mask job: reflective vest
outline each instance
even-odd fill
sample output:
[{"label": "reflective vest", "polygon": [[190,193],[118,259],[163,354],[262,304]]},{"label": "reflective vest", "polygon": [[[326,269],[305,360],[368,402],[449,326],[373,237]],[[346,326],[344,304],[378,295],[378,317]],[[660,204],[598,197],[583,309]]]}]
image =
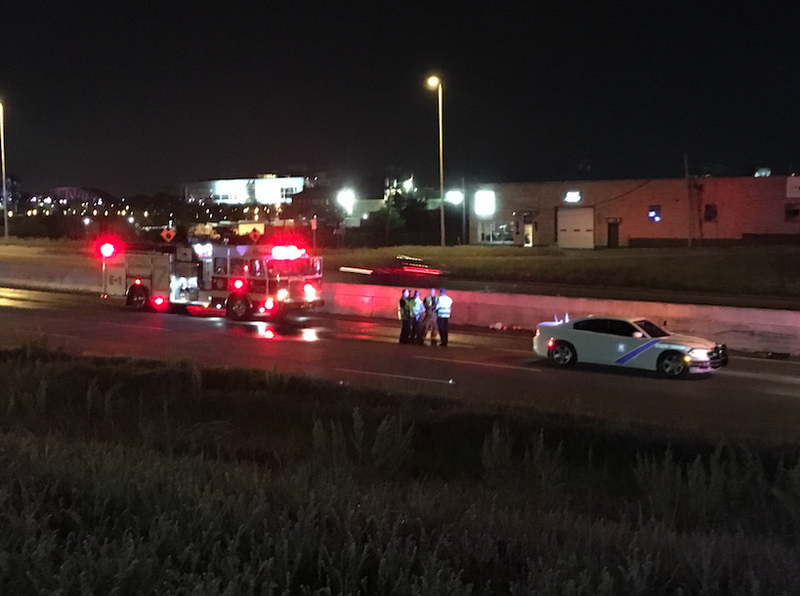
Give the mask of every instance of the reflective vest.
[{"label": "reflective vest", "polygon": [[438,317],[443,318],[449,318],[451,314],[451,310],[453,301],[448,295],[442,295],[438,297],[437,311]]}]

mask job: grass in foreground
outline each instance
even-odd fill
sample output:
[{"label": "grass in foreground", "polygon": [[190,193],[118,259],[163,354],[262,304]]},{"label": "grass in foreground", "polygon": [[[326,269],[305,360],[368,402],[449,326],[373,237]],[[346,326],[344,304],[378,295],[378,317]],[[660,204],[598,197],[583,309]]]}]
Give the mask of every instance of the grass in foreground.
[{"label": "grass in foreground", "polygon": [[267,372],[199,369],[189,364],[72,357],[31,346],[0,354],[0,372],[7,381],[0,398],[3,417],[0,454],[0,593],[16,594],[649,594],[800,594],[800,471],[796,447],[710,446],[690,437],[659,437],[640,429],[608,434],[590,421],[533,415],[528,412],[477,410],[440,400],[393,396]]}]

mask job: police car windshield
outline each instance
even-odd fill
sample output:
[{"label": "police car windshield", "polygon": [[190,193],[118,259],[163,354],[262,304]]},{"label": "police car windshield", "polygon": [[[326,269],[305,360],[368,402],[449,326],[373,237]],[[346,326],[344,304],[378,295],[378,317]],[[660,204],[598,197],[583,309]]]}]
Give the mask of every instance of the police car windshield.
[{"label": "police car windshield", "polygon": [[648,320],[639,320],[634,322],[634,324],[641,328],[648,335],[652,338],[658,338],[670,336],[670,332],[666,330],[652,322]]}]

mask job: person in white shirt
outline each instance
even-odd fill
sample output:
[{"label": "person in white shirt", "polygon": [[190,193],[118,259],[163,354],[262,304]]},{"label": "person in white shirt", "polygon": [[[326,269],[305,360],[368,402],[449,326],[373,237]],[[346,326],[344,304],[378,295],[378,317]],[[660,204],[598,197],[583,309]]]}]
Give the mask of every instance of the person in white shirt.
[{"label": "person in white shirt", "polygon": [[438,330],[440,338],[440,345],[446,347],[448,343],[448,326],[452,308],[453,300],[446,293],[446,288],[440,288],[436,309]]}]

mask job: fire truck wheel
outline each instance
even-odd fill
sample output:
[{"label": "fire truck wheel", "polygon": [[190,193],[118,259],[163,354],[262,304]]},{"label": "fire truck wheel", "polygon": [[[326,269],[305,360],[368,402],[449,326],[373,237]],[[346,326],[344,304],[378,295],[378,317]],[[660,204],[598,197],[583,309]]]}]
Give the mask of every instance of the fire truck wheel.
[{"label": "fire truck wheel", "polygon": [[227,304],[226,315],[231,319],[237,321],[247,320],[249,318],[251,311],[251,307],[249,301],[245,296],[239,295],[235,295],[228,298]]},{"label": "fire truck wheel", "polygon": [[148,304],[148,294],[146,289],[140,286],[132,286],[128,292],[127,299],[127,306],[132,309],[138,311],[144,310]]}]

